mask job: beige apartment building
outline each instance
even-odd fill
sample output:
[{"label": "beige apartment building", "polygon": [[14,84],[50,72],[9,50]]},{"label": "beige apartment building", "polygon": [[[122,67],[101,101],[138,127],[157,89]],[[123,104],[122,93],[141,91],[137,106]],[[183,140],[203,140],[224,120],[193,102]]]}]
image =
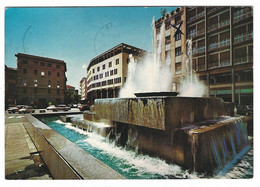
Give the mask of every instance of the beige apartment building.
[{"label": "beige apartment building", "polygon": [[127,77],[127,72],[129,60],[129,54],[133,54],[133,57],[137,58],[145,54],[145,51],[139,48],[134,47],[127,44],[122,43],[112,48],[92,59],[89,64],[87,70],[87,97],[91,105],[94,101],[94,99],[101,98],[113,98],[118,97],[119,91],[120,89],[126,81]]}]

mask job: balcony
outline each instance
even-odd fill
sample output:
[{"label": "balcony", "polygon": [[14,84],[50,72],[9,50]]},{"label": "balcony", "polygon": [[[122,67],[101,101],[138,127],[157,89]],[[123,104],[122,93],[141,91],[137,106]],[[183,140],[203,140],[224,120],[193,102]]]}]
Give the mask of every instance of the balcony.
[{"label": "balcony", "polygon": [[205,15],[205,11],[203,11],[189,18],[188,21],[189,22],[193,21],[204,16]]},{"label": "balcony", "polygon": [[209,32],[219,28],[221,28],[230,24],[230,21],[228,20],[224,20],[222,21],[221,21],[212,25],[209,26],[208,29]]},{"label": "balcony", "polygon": [[238,35],[237,34],[234,38],[234,44],[246,41],[253,39],[253,32],[249,33],[242,33]]},{"label": "balcony", "polygon": [[198,30],[194,30],[190,31],[188,35],[189,35],[189,38],[195,37],[201,35],[205,33],[205,29],[202,29]]},{"label": "balcony", "polygon": [[205,70],[205,64],[201,64],[203,65],[198,65],[198,71],[202,71]]},{"label": "balcony", "polygon": [[248,18],[253,16],[253,9],[249,10],[248,10],[244,13],[243,13],[239,11],[234,13],[234,18],[233,19],[234,23],[238,22],[242,20],[244,20]]},{"label": "balcony", "polygon": [[216,43],[218,42],[216,42],[209,44],[209,50],[212,50],[217,49],[223,47],[229,46],[230,44],[230,39],[224,39],[226,40],[221,40],[223,41]]},{"label": "balcony", "polygon": [[193,48],[192,51],[192,55],[203,53],[205,52],[205,46],[201,46],[197,48]]},{"label": "balcony", "polygon": [[249,55],[250,56],[239,57],[235,57],[234,60],[234,64],[239,64],[248,63],[253,61],[253,56]]},{"label": "balcony", "polygon": [[220,62],[220,66],[222,67],[231,65],[230,64],[230,61],[228,60],[224,60]]},{"label": "balcony", "polygon": [[210,62],[208,65],[209,69],[211,69],[219,67],[219,63],[217,62]]}]

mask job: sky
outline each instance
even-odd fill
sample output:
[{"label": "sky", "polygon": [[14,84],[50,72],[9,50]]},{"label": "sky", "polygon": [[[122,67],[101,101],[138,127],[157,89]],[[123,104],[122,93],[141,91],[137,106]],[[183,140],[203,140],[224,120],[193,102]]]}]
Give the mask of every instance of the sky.
[{"label": "sky", "polygon": [[67,69],[66,75],[68,80],[67,84],[75,87],[79,90],[80,81],[86,74],[86,69],[91,59],[117,45],[121,43],[125,43],[148,51],[152,52],[153,48],[153,40],[152,21],[154,16],[157,21],[161,16],[160,9],[165,8],[170,12],[176,9],[176,7],[126,7],[32,7],[6,8],[5,13],[5,64],[9,67],[16,68],[16,59],[15,54],[19,53],[23,53],[62,60],[66,61]]}]

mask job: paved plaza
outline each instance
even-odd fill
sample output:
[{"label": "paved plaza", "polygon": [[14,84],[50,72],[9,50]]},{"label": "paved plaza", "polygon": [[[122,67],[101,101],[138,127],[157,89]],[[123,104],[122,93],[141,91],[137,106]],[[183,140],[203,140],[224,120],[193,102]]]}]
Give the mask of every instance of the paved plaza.
[{"label": "paved plaza", "polygon": [[46,166],[39,155],[25,128],[23,124],[28,123],[24,115],[18,114],[6,114],[5,117],[5,179],[29,179],[31,180],[36,179],[40,179],[49,180],[53,178],[48,174],[48,170]]}]

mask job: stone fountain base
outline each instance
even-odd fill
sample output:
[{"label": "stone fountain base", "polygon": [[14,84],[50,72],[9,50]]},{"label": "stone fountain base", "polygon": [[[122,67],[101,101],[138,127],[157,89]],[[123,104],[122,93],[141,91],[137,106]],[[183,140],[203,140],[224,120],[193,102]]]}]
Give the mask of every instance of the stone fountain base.
[{"label": "stone fountain base", "polygon": [[132,147],[141,151],[153,154],[172,162],[195,171],[212,173],[220,170],[240,152],[248,146],[246,122],[244,117],[229,117],[234,115],[234,105],[231,103],[225,103],[221,98],[199,98],[181,97],[159,96],[153,97],[122,98],[114,99],[97,99],[94,106],[91,110],[84,113],[84,120],[99,121],[105,120],[109,122],[114,130],[110,134],[110,138],[113,138],[118,143],[124,146]]}]

